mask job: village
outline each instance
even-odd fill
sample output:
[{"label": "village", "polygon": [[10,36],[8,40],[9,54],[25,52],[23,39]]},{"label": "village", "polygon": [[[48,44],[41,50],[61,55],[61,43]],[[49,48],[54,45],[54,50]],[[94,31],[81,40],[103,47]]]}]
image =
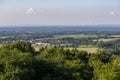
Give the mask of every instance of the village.
[{"label": "village", "polygon": [[[43,46],[41,47],[48,46],[54,46],[65,47],[69,47],[73,45],[60,39],[47,39],[43,40],[33,39],[35,40],[31,39],[33,40],[19,40],[24,42],[27,41],[33,45],[34,46]],[[18,40],[11,40],[7,39],[9,40],[0,39],[0,45],[13,44]]]}]

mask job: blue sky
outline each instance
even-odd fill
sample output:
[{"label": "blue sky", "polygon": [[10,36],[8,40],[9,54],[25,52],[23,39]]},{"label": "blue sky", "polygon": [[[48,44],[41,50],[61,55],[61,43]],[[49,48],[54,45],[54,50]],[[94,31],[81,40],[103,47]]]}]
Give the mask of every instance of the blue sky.
[{"label": "blue sky", "polygon": [[12,7],[18,6],[16,7],[20,6],[18,7],[26,7],[30,6],[37,7],[54,7],[52,6],[56,7],[69,6],[87,6],[85,7],[90,6],[116,6],[120,4],[120,1],[118,0],[0,0],[0,3],[4,6],[5,5],[9,7],[11,6]]},{"label": "blue sky", "polygon": [[120,0],[0,0],[0,25],[88,25],[105,24],[120,24]]}]

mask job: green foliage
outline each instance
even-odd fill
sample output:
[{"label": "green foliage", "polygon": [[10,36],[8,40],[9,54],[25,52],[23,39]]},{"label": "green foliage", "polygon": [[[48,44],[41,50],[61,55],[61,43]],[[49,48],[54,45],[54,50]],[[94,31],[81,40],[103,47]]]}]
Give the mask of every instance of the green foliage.
[{"label": "green foliage", "polygon": [[33,77],[34,71],[32,69],[32,60],[33,58],[31,57],[33,56],[27,53],[23,53],[19,51],[16,50],[12,51],[7,50],[9,51],[3,50],[1,51],[0,52],[0,64],[1,68],[0,66],[1,73],[0,71],[1,76],[0,74],[0,80],[32,80],[32,75]]},{"label": "green foliage", "polygon": [[34,49],[28,41],[24,42],[23,42],[19,40],[18,41],[17,40],[15,44],[9,44],[2,47],[1,49],[14,50],[18,50],[24,52],[28,52],[33,53],[34,51]]},{"label": "green foliage", "polygon": [[103,51],[99,50],[98,49],[97,54],[89,54],[85,51],[79,51],[76,49],[71,50],[67,49],[60,48],[56,47],[51,47],[41,48],[39,52],[36,52],[40,54],[33,55],[28,53],[35,53],[34,49],[31,46],[28,42],[24,42],[18,41],[14,44],[12,44],[4,46],[1,48],[0,49],[0,80],[120,80],[120,56],[114,55],[109,55]]},{"label": "green foliage", "polygon": [[67,80],[65,79],[70,80],[91,80],[91,79],[93,75],[92,70],[93,72],[93,68],[88,65],[86,61],[87,57],[88,57],[88,53],[84,51],[79,52],[78,50],[74,49],[71,51],[69,49],[65,49],[65,50],[61,48],[51,47],[52,48],[48,48],[43,51],[40,55],[36,56],[37,59],[49,62],[50,63],[52,64],[50,65],[54,65],[53,67],[53,71],[51,75],[49,74],[50,75],[46,78],[51,77],[52,77],[52,80]]}]

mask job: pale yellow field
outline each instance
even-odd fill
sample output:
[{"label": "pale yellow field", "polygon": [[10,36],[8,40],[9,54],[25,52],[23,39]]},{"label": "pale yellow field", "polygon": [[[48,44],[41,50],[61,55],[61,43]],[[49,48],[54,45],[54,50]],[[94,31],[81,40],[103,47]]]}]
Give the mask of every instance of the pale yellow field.
[{"label": "pale yellow field", "polygon": [[120,38],[113,38],[109,39],[100,39],[104,42],[106,42],[118,40]]},{"label": "pale yellow field", "polygon": [[38,47],[34,47],[35,49],[35,51],[39,51],[39,48]]},{"label": "pale yellow field", "polygon": [[7,36],[2,36],[1,38],[0,36],[1,39],[5,39],[9,37]]},{"label": "pale yellow field", "polygon": [[[89,53],[96,53],[98,49],[99,48],[76,48],[79,50],[83,50],[88,52]],[[71,50],[75,48],[67,48],[65,49],[70,49]]]},{"label": "pale yellow field", "polygon": [[2,45],[4,44],[0,44],[0,47],[4,46]]},{"label": "pale yellow field", "polygon": [[[98,41],[108,42],[111,41],[115,41],[119,39],[120,39],[120,38],[114,38],[106,39],[102,38],[104,39],[99,39]],[[98,40],[94,40],[92,41],[96,41]]]},{"label": "pale yellow field", "polygon": [[[99,49],[95,47],[91,47],[93,48],[76,48],[80,51],[81,50],[87,51],[89,53],[97,53],[95,52]],[[38,51],[39,51],[40,46],[33,46],[37,52]],[[75,48],[64,48],[66,49],[70,49],[71,50]]]},{"label": "pale yellow field", "polygon": [[53,37],[56,38],[86,38],[93,37],[97,37],[97,35],[87,35],[81,34],[78,34],[74,35],[57,35]]},{"label": "pale yellow field", "polygon": [[36,51],[39,51],[39,48],[41,48],[41,46],[33,45],[31,46],[34,47]]}]

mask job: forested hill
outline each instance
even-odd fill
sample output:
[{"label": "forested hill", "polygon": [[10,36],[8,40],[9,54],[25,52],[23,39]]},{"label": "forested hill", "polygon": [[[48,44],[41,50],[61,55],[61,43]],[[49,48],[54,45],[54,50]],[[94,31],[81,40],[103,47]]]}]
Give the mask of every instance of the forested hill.
[{"label": "forested hill", "polygon": [[14,44],[9,44],[4,46],[0,48],[0,80],[120,80],[120,56],[112,54],[112,55],[107,54],[103,51],[99,50],[95,53],[97,54],[89,54],[85,51],[79,51],[76,49],[71,50],[62,48],[54,47],[45,47],[38,49],[40,50],[36,52],[29,42],[24,42],[18,41]]},{"label": "forested hill", "polygon": [[100,25],[96,26],[17,26],[11,27],[13,26],[6,27],[2,26],[0,27],[0,31],[25,31],[40,32],[64,32],[68,31],[66,32],[75,31],[73,32],[77,31],[75,32],[88,31],[120,31],[120,25]]}]

